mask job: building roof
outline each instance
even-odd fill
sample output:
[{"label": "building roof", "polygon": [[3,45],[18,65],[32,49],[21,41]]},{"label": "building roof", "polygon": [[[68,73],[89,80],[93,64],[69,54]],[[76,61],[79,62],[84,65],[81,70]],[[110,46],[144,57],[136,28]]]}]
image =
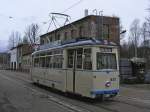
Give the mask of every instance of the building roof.
[{"label": "building roof", "polygon": [[20,47],[24,45],[31,45],[26,43],[20,43],[22,44],[18,44],[17,46],[11,48],[10,50],[12,50]]},{"label": "building roof", "polygon": [[22,46],[26,45],[32,47],[33,46],[39,46],[41,44],[34,44],[31,46],[31,44],[25,43],[20,43],[22,44],[18,44],[17,46],[11,48],[10,50],[11,50],[22,47]]}]

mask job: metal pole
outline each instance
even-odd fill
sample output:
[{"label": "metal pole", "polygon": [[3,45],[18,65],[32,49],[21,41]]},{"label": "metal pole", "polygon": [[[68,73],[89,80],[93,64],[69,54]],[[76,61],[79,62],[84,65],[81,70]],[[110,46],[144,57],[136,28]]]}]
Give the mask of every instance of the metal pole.
[{"label": "metal pole", "polygon": [[94,9],[93,12],[94,13],[97,15],[97,9]]},{"label": "metal pole", "polygon": [[135,57],[137,57],[137,39],[135,37]]},{"label": "metal pole", "polygon": [[102,37],[100,38],[104,39],[103,34],[103,10],[101,11],[99,11],[99,16],[101,16],[101,28],[102,34],[101,35]]}]

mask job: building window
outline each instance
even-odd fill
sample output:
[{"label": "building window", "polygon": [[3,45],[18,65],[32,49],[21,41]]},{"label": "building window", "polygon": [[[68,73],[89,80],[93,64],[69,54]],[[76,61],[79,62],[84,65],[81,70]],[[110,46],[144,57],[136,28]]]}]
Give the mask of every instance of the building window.
[{"label": "building window", "polygon": [[71,38],[74,38],[74,30],[71,30]]},{"label": "building window", "polygon": [[57,34],[55,40],[57,40],[55,41],[60,40],[60,34]]},{"label": "building window", "polygon": [[45,44],[44,43],[44,39],[41,39],[41,45]]},{"label": "building window", "polygon": [[68,33],[66,31],[64,34],[64,40],[67,40],[68,36]]},{"label": "building window", "polygon": [[109,39],[110,29],[109,28],[109,24],[104,24],[103,27],[103,38],[105,39]]},{"label": "building window", "polygon": [[80,26],[79,29],[79,37],[83,37],[84,35],[83,36],[84,32],[83,34],[84,30],[83,32],[83,26]]},{"label": "building window", "polygon": [[71,38],[75,38],[76,36],[76,30],[72,29],[71,32]]},{"label": "building window", "polygon": [[15,61],[14,64],[14,69],[17,69],[17,65]]},{"label": "building window", "polygon": [[49,43],[49,36],[46,36],[45,38],[45,42],[46,44]]},{"label": "building window", "polygon": [[52,42],[52,36],[49,36],[49,41]]},{"label": "building window", "polygon": [[13,69],[13,62],[11,62],[11,69]]},{"label": "building window", "polygon": [[45,44],[45,40],[43,39],[42,38],[42,43]]}]

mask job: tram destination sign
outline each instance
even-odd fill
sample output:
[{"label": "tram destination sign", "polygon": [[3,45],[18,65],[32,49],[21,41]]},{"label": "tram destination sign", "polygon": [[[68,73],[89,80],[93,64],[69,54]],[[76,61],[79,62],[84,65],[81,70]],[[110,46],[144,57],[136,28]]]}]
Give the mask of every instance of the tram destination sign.
[{"label": "tram destination sign", "polygon": [[112,48],[100,48],[100,52],[112,52]]}]

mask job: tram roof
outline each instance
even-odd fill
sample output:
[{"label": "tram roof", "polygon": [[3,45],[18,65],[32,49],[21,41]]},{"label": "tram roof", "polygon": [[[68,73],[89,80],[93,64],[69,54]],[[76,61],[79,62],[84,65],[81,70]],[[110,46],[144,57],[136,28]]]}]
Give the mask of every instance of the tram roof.
[{"label": "tram roof", "polygon": [[111,41],[97,39],[91,38],[79,38],[70,40],[57,44],[48,44],[40,46],[39,50],[33,53],[33,54],[37,52],[44,51],[52,49],[62,48],[73,47],[77,46],[92,45],[101,45],[112,46],[116,46],[118,45],[113,42],[109,42]]}]

